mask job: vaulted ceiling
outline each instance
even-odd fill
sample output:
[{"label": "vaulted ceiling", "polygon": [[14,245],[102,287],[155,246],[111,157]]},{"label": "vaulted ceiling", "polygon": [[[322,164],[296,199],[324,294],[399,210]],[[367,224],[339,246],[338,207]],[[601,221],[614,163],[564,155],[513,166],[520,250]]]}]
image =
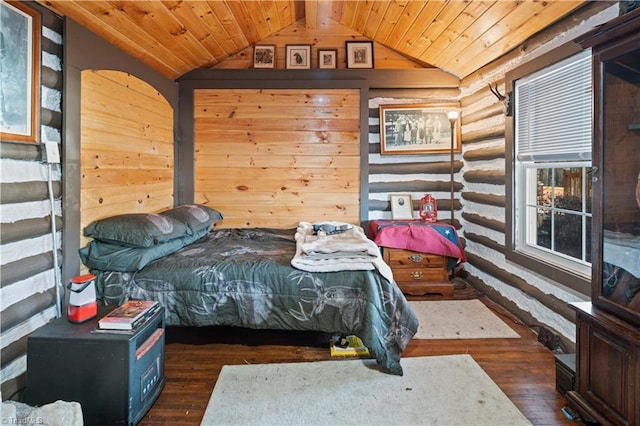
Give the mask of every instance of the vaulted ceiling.
[{"label": "vaulted ceiling", "polygon": [[240,51],[261,41],[298,22],[319,34],[334,21],[362,35],[362,39],[370,39],[424,66],[434,66],[463,78],[516,47],[541,30],[585,4],[586,0],[449,0],[250,0],[167,0],[159,1],[93,0],[39,0],[42,4],[62,16],[67,16],[173,80],[196,68],[214,66]]}]

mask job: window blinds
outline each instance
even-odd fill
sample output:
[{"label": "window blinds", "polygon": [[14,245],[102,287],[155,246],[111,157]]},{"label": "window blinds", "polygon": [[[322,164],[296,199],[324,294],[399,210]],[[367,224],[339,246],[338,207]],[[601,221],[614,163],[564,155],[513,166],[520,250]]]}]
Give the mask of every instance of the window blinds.
[{"label": "window blinds", "polygon": [[593,107],[591,52],[587,50],[515,82],[515,114],[516,126],[515,137],[517,159],[521,161],[562,161],[591,160]]}]

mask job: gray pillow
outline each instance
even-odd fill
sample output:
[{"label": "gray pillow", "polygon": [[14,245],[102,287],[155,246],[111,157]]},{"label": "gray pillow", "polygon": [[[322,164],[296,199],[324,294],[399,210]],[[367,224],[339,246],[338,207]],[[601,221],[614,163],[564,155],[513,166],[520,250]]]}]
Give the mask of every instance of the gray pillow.
[{"label": "gray pillow", "polygon": [[134,213],[113,216],[94,221],[83,230],[85,236],[114,244],[133,247],[148,247],[177,238],[192,234],[185,224],[168,216],[148,213]]},{"label": "gray pillow", "polygon": [[192,204],[190,205],[182,205],[166,211],[162,212],[161,215],[170,217],[184,224],[189,228],[190,232],[195,234],[204,229],[210,229],[213,223],[223,219],[223,215],[218,211],[205,205]]}]

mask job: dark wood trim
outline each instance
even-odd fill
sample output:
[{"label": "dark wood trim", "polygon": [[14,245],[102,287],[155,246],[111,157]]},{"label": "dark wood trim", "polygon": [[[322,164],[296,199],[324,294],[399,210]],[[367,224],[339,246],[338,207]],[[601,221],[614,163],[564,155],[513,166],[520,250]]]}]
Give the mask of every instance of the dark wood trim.
[{"label": "dark wood trim", "polygon": [[[401,182],[381,182],[371,183],[369,186],[369,193],[390,192],[449,192],[451,188],[450,181],[433,181],[429,182],[421,181],[403,181]],[[454,182],[454,192],[461,191],[464,187],[460,182]]]},{"label": "dark wood trim", "polygon": [[504,246],[489,238],[488,237],[477,234],[464,231],[463,234],[465,238],[469,240],[484,246],[502,254],[504,254]]}]

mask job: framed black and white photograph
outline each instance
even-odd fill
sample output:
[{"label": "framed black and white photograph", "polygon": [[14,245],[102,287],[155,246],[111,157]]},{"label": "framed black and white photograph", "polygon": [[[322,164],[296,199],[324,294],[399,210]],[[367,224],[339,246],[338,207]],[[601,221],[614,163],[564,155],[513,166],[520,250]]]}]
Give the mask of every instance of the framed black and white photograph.
[{"label": "framed black and white photograph", "polygon": [[254,48],[254,68],[275,68],[276,60],[276,45],[256,45]]},{"label": "framed black and white photograph", "polygon": [[337,69],[337,59],[338,53],[337,49],[318,49],[318,68],[323,69]]},{"label": "framed black and white photograph", "polygon": [[453,136],[453,151],[457,153],[461,151],[459,120],[454,123],[454,128],[452,134],[448,113],[453,110],[457,112],[458,108],[452,105],[434,105],[411,104],[407,105],[380,105],[380,126],[381,154],[414,154],[447,153],[451,152],[451,145]]},{"label": "framed black and white photograph", "polygon": [[0,59],[0,103],[0,132],[3,140],[20,142],[37,143],[38,139],[40,66],[40,21],[38,13],[16,1],[2,1],[0,5],[1,52]]},{"label": "framed black and white photograph", "polygon": [[390,194],[390,200],[392,216],[392,220],[402,220],[413,219],[413,208],[412,199],[409,194]]},{"label": "framed black and white photograph", "polygon": [[286,69],[311,69],[311,45],[286,45]]},{"label": "framed black and white photograph", "polygon": [[346,41],[346,48],[347,68],[374,68],[373,41]]}]

